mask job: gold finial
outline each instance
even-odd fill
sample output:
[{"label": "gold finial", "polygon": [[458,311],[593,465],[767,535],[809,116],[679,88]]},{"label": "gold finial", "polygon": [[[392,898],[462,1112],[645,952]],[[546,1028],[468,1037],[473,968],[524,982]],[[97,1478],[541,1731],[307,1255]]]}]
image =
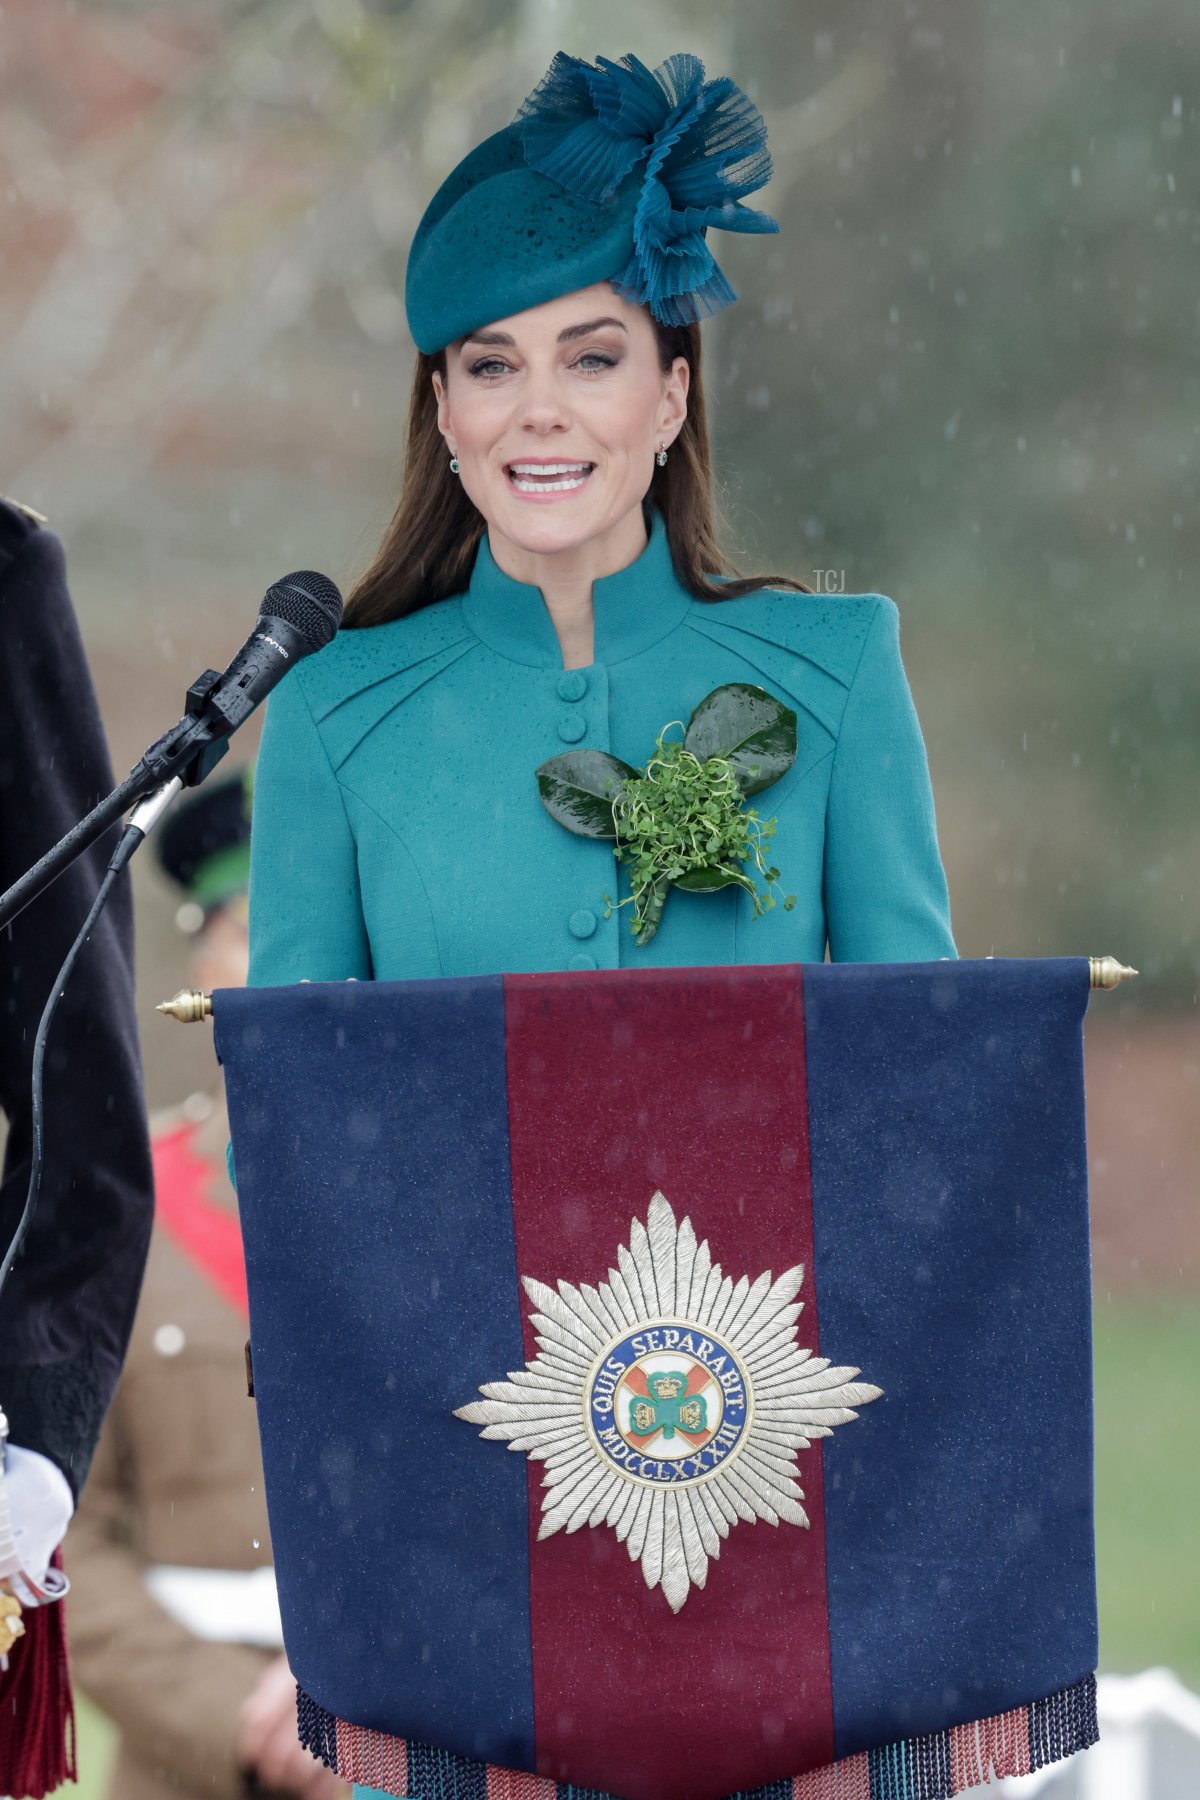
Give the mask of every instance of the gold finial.
[{"label": "gold finial", "polygon": [[1139,971],[1122,964],[1109,954],[1104,956],[1089,958],[1090,968],[1090,986],[1094,988],[1111,989],[1117,987],[1121,982],[1137,975]]},{"label": "gold finial", "polygon": [[156,1010],[181,1022],[192,1023],[201,1021],[212,1016],[212,995],[199,990],[181,990],[170,1000],[158,1004]]}]

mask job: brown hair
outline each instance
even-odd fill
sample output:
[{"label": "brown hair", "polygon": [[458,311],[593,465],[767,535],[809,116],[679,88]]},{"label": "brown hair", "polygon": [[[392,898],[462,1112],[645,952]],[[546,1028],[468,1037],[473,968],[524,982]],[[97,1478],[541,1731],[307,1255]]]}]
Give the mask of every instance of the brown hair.
[{"label": "brown hair", "polygon": [[[437,424],[437,407],[431,377],[435,369],[445,379],[445,353],[418,354],[411,393],[404,476],[398,504],[372,563],[350,591],[342,628],[364,627],[384,623],[466,589],[485,522],[449,466],[448,453]],[[741,575],[720,547],[701,368],[700,326],[671,327],[654,320],[661,370],[668,373],[676,356],[683,356],[691,368],[687,416],[664,467],[656,464],[646,500],[663,513],[675,572],[682,585],[698,599],[718,602],[768,587],[813,592],[805,583],[782,575]]]}]

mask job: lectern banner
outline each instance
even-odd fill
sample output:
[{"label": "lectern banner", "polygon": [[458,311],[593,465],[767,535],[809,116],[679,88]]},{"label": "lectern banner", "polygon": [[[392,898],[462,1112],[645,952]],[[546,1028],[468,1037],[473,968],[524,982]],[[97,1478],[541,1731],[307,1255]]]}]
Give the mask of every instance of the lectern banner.
[{"label": "lectern banner", "polygon": [[711,1800],[750,1794],[808,1800],[934,1800],[999,1774],[1028,1772],[1096,1738],[1089,1257],[1082,1040],[1090,977],[1082,959],[631,970],[219,991],[213,999],[247,1256],[254,1376],[287,1654],[299,1685],[301,1737],[344,1776],[395,1795],[489,1800]]}]

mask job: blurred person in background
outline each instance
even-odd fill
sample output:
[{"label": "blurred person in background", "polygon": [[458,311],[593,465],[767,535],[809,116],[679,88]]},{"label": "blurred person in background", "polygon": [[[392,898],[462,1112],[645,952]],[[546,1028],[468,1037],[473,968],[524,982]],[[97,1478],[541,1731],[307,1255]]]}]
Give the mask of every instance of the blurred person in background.
[{"label": "blurred person in background", "polygon": [[[127,873],[119,878],[63,993],[47,1044],[44,1068],[44,1169],[38,1204],[0,1299],[0,1400],[10,1431],[4,1481],[20,1572],[43,1585],[87,1476],[96,1438],[126,1353],[153,1216],[150,1157],[135,1016],[131,889]],[[8,889],[111,790],[114,782],[100,715],[67,585],[62,545],[38,512],[0,497],[0,893]],[[0,932],[0,1108],[7,1125],[0,1207],[0,1253],[7,1250],[26,1202],[33,1144],[32,1055],[38,1024],[60,968],[98,890],[119,829],[113,826]],[[4,1633],[11,1664],[0,1678],[0,1791],[21,1794],[55,1786],[71,1769],[69,1684],[62,1638],[61,1603],[37,1607],[19,1572],[3,1583],[25,1608]]]},{"label": "blurred person in background", "polygon": [[[223,1800],[270,1794],[336,1800],[349,1790],[302,1749],[296,1736],[294,1680],[283,1658],[254,1405],[246,1398],[246,1285],[236,1201],[226,1170],[227,1119],[222,1095],[193,1093],[178,1110],[152,1119],[156,1216],[145,1280],[126,1365],[97,1449],[91,1482],[67,1541],[74,1585],[69,1604],[76,1671],[80,1685],[119,1727],[122,1742],[110,1789],[112,1800],[160,1800],[188,1793]],[[185,894],[176,920],[191,936],[190,981],[203,990],[244,983],[248,958],[246,925],[251,773],[216,778],[167,816],[155,841],[160,865]]]}]

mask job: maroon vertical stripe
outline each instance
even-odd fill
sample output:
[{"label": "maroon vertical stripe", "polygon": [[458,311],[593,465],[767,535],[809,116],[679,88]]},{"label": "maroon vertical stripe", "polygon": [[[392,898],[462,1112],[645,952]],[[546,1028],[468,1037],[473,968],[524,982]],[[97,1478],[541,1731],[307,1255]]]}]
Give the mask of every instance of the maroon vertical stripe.
[{"label": "maroon vertical stripe", "polygon": [[[509,1116],[518,1270],[547,1282],[601,1283],[657,1187],[733,1279],[805,1264],[798,1343],[817,1350],[801,968],[793,968],[673,969],[505,977]],[[531,1605],[536,1730],[540,1773],[640,1800],[696,1800],[779,1779],[834,1758],[820,1450],[799,1452],[799,1478],[811,1527],[741,1522],[732,1527],[702,1591],[694,1588],[677,1616],[606,1525],[536,1541],[544,1465],[530,1463]],[[523,1297],[527,1356],[538,1350]]]}]

